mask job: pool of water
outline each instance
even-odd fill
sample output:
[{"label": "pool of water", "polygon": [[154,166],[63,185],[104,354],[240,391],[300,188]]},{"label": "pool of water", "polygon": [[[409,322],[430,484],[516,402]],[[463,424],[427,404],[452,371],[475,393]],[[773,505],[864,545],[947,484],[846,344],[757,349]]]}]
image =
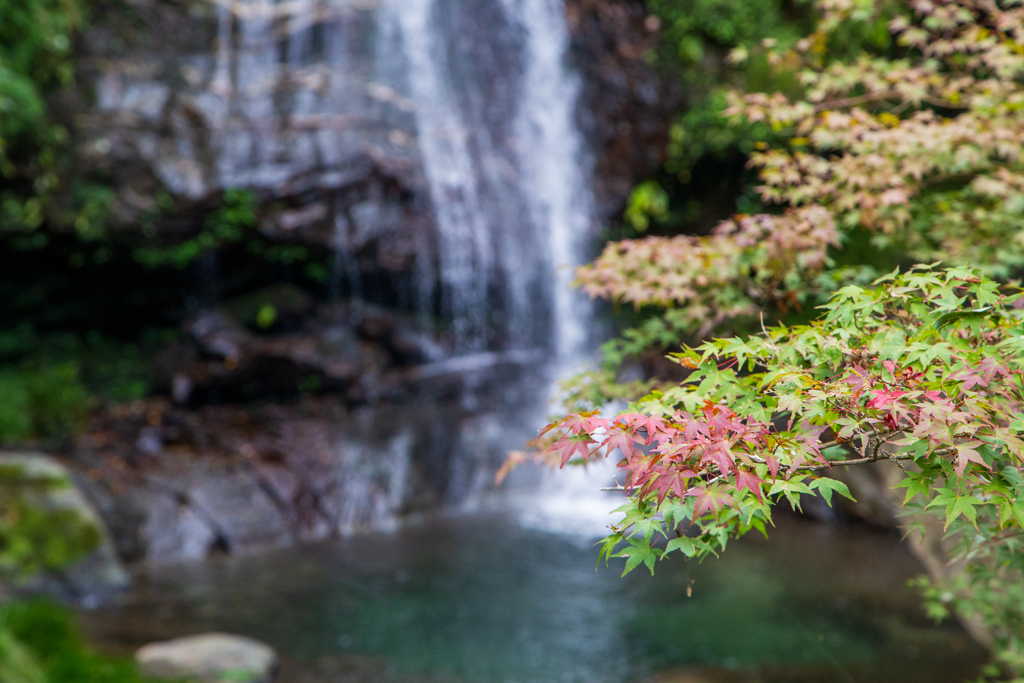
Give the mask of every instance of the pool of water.
[{"label": "pool of water", "polygon": [[698,563],[680,560],[661,562],[654,577],[640,570],[620,579],[621,566],[595,566],[597,552],[590,539],[524,528],[501,513],[436,519],[399,530],[252,556],[153,568],[139,573],[136,588],[119,603],[84,615],[87,631],[97,644],[124,651],[155,639],[213,630],[248,634],[272,644],[286,659],[282,683],[328,682],[591,683],[733,681],[954,683],[975,675],[985,656],[955,624],[938,627],[923,619],[919,602],[904,584],[921,569],[895,538],[861,530],[785,520],[768,540],[750,537],[734,544],[721,558]]}]

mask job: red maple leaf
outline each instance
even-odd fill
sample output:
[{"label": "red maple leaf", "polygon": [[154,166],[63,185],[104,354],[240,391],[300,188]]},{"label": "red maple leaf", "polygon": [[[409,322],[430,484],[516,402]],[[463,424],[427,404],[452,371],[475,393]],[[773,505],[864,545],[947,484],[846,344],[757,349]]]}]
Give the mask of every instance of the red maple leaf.
[{"label": "red maple leaf", "polygon": [[606,431],[606,436],[601,445],[607,449],[607,453],[610,454],[617,449],[621,451],[624,457],[628,460],[632,460],[639,452],[636,447],[636,435],[634,429],[628,427],[624,424],[618,422],[608,427]]},{"label": "red maple leaf", "polygon": [[873,389],[870,393],[876,397],[872,399],[867,403],[867,408],[872,409],[880,409],[885,407],[894,405],[901,397],[911,392],[896,390],[890,390],[882,388],[880,389]]},{"label": "red maple leaf", "polygon": [[561,463],[560,467],[564,467],[574,455],[580,455],[585,461],[591,456],[590,444],[597,443],[587,435],[567,435],[557,441],[548,449],[544,452],[558,452],[560,455]]},{"label": "red maple leaf", "polygon": [[741,490],[745,488],[749,490],[760,500],[762,495],[761,484],[764,482],[752,473],[741,469],[736,474],[736,484],[737,491]]},{"label": "red maple leaf", "polygon": [[718,510],[727,505],[733,505],[736,501],[727,493],[710,488],[700,487],[696,487],[687,491],[688,495],[696,497],[693,519],[698,519],[704,514],[708,512],[715,514]]},{"label": "red maple leaf", "polygon": [[986,469],[990,469],[988,465],[975,448],[982,443],[974,440],[965,444],[955,446],[957,458],[957,462],[954,468],[958,476],[962,476],[969,462],[973,462],[981,466]]},{"label": "red maple leaf", "polygon": [[852,373],[843,378],[840,382],[850,385],[853,389],[854,395],[858,395],[864,390],[865,386],[871,386],[872,382],[866,369],[859,366],[855,366],[849,370]]}]

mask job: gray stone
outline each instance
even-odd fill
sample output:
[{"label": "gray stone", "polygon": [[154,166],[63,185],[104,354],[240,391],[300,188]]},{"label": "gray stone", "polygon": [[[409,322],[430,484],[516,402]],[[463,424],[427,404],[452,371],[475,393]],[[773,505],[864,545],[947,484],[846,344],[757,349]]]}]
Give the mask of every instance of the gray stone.
[{"label": "gray stone", "polygon": [[145,676],[174,680],[185,679],[202,683],[271,683],[277,664],[277,656],[272,648],[251,638],[221,633],[209,633],[150,644],[143,647],[136,653],[136,660]]}]

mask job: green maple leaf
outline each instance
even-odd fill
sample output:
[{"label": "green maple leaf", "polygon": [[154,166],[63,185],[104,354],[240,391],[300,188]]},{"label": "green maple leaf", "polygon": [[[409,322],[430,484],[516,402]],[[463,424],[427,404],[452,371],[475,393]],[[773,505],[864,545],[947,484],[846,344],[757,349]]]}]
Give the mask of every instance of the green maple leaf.
[{"label": "green maple leaf", "polygon": [[707,543],[698,539],[693,539],[683,536],[670,540],[666,547],[665,553],[669,553],[678,550],[683,553],[686,557],[693,557],[698,553],[714,553],[713,548]]},{"label": "green maple leaf", "polygon": [[962,516],[969,520],[977,528],[975,505],[983,505],[983,501],[974,496],[966,495],[961,496],[947,488],[942,488],[939,495],[928,504],[925,509],[938,505],[945,505],[946,517],[944,531],[948,529],[951,523]]},{"label": "green maple leaf", "polygon": [[832,502],[832,496],[833,492],[837,492],[844,497],[856,502],[854,498],[851,494],[847,485],[839,480],[822,477],[811,482],[810,486],[811,490],[816,488],[831,508]]},{"label": "green maple leaf", "polygon": [[630,545],[624,548],[615,555],[618,557],[626,557],[627,561],[622,576],[624,576],[642,563],[646,565],[653,576],[654,570],[654,565],[659,555],[662,551],[649,545],[645,540],[632,537],[628,539]]},{"label": "green maple leaf", "polygon": [[910,475],[902,481],[896,484],[894,488],[906,488],[907,492],[903,503],[904,505],[916,496],[920,494],[927,497],[930,491],[931,480],[921,476],[916,476]]}]

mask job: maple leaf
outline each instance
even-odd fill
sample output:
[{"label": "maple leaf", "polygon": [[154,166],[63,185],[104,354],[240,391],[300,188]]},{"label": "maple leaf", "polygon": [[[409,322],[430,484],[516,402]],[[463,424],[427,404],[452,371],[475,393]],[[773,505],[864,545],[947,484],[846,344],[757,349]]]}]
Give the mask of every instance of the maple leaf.
[{"label": "maple leaf", "polygon": [[715,465],[723,473],[727,472],[734,468],[735,459],[726,441],[708,444],[705,448],[701,459]]},{"label": "maple leaf", "polygon": [[636,435],[633,429],[620,422],[616,422],[607,428],[605,433],[606,437],[600,445],[606,449],[606,453],[610,454],[617,449],[621,451],[624,457],[628,460],[632,460],[640,452],[636,447]]},{"label": "maple leaf", "polygon": [[899,398],[910,393],[910,392],[899,390],[889,390],[885,388],[874,389],[870,392],[875,398],[868,401],[867,408],[872,409],[880,409],[888,406],[892,406],[897,402]]},{"label": "maple leaf", "polygon": [[607,428],[608,420],[603,418],[598,417],[597,411],[591,411],[570,415],[562,421],[561,427],[565,429],[572,434],[591,433],[600,429]]},{"label": "maple leaf", "polygon": [[828,425],[812,426],[807,420],[803,420],[800,427],[802,435],[799,440],[803,443],[807,450],[816,454],[815,460],[819,460],[825,462],[820,453],[820,436],[828,429]]},{"label": "maple leaf", "polygon": [[858,366],[854,366],[849,371],[850,374],[846,375],[840,382],[850,385],[853,389],[855,396],[859,396],[866,386],[871,386],[872,382],[868,372],[865,368]]},{"label": "maple leaf", "polygon": [[761,486],[764,482],[752,473],[743,469],[739,469],[736,474],[736,489],[739,491],[745,488],[749,490],[760,500],[762,496],[762,491]]},{"label": "maple leaf", "polygon": [[961,381],[961,388],[964,390],[970,390],[977,386],[986,387],[989,381],[984,374],[978,372],[973,369],[966,369],[952,377]]},{"label": "maple leaf", "polygon": [[697,476],[695,472],[689,469],[679,470],[672,469],[660,473],[653,490],[657,491],[657,500],[660,507],[669,493],[674,493],[676,497],[681,498],[685,496],[688,489],[688,484],[689,480]]},{"label": "maple leaf", "polygon": [[715,515],[722,507],[734,505],[735,501],[731,495],[715,488],[696,487],[687,491],[687,495],[695,497],[695,503],[693,519],[698,519],[706,513],[710,512]]},{"label": "maple leaf", "polygon": [[958,476],[962,476],[969,462],[973,462],[981,466],[986,469],[990,469],[988,465],[980,454],[975,448],[981,445],[981,442],[973,441],[955,446],[957,461],[954,469]]},{"label": "maple leaf", "polygon": [[545,450],[546,453],[559,453],[561,462],[560,467],[564,467],[575,455],[579,455],[582,459],[587,460],[591,456],[590,444],[597,443],[586,434],[578,434],[574,435],[567,435],[555,442],[550,448]]}]

